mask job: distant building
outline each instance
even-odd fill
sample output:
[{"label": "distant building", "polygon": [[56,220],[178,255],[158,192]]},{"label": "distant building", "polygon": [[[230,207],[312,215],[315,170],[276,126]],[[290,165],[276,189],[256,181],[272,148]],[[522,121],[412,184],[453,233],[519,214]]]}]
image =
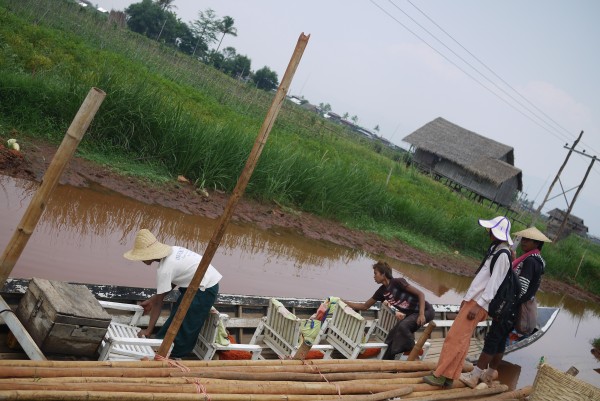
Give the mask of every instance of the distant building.
[{"label": "distant building", "polygon": [[[587,236],[589,230],[587,226],[586,227],[582,218],[570,214],[566,223],[560,235],[560,239],[565,238],[572,233],[585,237]],[[547,213],[549,217],[547,223],[548,232],[554,237],[558,234],[558,231],[563,223],[566,212],[556,208]]]},{"label": "distant building", "polygon": [[403,139],[407,143],[411,144],[414,151],[412,162],[419,168],[436,176],[445,178],[455,184],[466,189],[479,196],[503,206],[509,207],[515,198],[516,192],[522,190],[522,171],[514,166],[514,149],[507,145],[502,144],[454,124],[442,118],[438,117],[412,133]]}]

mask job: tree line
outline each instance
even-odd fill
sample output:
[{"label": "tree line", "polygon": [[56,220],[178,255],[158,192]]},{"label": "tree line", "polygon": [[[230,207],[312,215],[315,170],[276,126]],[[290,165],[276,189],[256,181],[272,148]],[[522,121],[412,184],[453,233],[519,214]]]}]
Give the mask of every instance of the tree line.
[{"label": "tree line", "polygon": [[226,35],[237,36],[237,30],[234,19],[230,16],[218,17],[213,9],[209,8],[198,13],[198,18],[188,24],[182,21],[172,10],[175,6],[173,0],[143,0],[132,4],[124,10],[126,15],[127,26],[131,31],[144,35],[174,48],[218,69],[231,76],[244,81],[253,83],[257,88],[269,91],[277,88],[279,84],[277,73],[266,66],[256,71],[252,71],[251,60],[248,56],[239,54],[234,47],[221,48]]}]

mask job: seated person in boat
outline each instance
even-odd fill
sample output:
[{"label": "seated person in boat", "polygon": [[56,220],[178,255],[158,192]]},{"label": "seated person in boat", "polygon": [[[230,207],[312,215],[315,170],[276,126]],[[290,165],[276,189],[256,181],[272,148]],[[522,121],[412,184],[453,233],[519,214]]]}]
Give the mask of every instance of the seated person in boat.
[{"label": "seated person in boat", "polygon": [[[511,267],[511,259],[509,246],[513,244],[510,234],[511,224],[505,216],[498,216],[491,220],[479,219],[479,224],[486,229],[491,243],[461,304],[459,312],[445,338],[436,368],[432,374],[422,378],[427,384],[444,387],[451,387],[454,380],[459,379],[469,348],[472,334],[478,323],[487,319],[489,304],[494,298],[500,286]],[[491,260],[495,260],[493,270]]]},{"label": "seated person in boat", "polygon": [[[147,229],[141,229],[136,236],[133,249],[122,255],[128,260],[141,261],[147,265],[158,262],[157,275],[157,293],[141,303],[146,313],[150,314],[149,324],[147,328],[140,331],[139,336],[150,336],[161,313],[164,296],[178,285],[180,294],[167,320],[156,335],[157,338],[164,338],[188,287],[195,274],[202,256],[183,247],[166,245],[159,242],[153,234]],[[180,358],[190,353],[194,346],[206,318],[217,298],[220,280],[222,276],[213,266],[209,265],[178,332],[175,338],[171,357]]]},{"label": "seated person in boat", "polygon": [[403,278],[393,278],[391,267],[385,262],[379,261],[373,265],[374,275],[374,281],[381,285],[370,299],[362,303],[344,301],[347,305],[356,310],[367,310],[378,301],[384,302],[396,311],[397,324],[391,329],[385,342],[388,347],[382,359],[394,360],[395,356],[411,350],[415,344],[414,332],[422,326],[433,319],[435,313],[433,307],[425,300],[423,292],[412,286]]},{"label": "seated person in boat", "polygon": [[[517,307],[529,300],[533,299],[540,286],[545,267],[545,262],[541,256],[540,252],[545,242],[552,241],[535,227],[531,227],[513,234],[513,236],[521,237],[520,247],[524,254],[512,262],[512,268],[518,275],[521,288]],[[489,383],[498,377],[497,369],[503,357],[506,346],[506,339],[512,331],[515,325],[515,321],[493,321],[489,331],[485,338],[483,350],[478,359],[477,365],[472,372],[461,374],[460,380],[472,389],[481,381]]]}]

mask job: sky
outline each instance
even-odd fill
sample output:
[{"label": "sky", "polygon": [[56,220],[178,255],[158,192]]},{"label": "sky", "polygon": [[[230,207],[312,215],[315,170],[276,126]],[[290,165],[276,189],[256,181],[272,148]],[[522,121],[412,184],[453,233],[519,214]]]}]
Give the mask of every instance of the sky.
[{"label": "sky", "polygon": [[[410,147],[401,139],[438,117],[514,148],[515,166],[523,171],[523,196],[540,206],[567,155],[566,144],[572,145],[582,130],[584,135],[576,148],[586,155],[573,153],[549,196],[543,211],[569,208],[592,160],[589,156],[600,155],[600,26],[597,22],[600,11],[600,2],[595,0],[516,0],[494,1],[468,0],[341,0],[292,2],[277,0],[227,0],[223,1],[175,0],[173,10],[184,23],[198,19],[198,12],[211,7],[219,17],[232,16],[238,37],[226,36],[221,48],[230,46],[251,59],[253,71],[268,66],[282,78],[300,34],[309,34],[310,38],[288,94],[302,96],[313,104],[329,103],[335,113],[358,117],[358,124],[370,130],[379,125],[379,135],[404,148]],[[600,213],[595,212],[600,201],[600,163],[595,163],[573,206],[572,214],[583,219],[591,234],[600,237]],[[95,4],[101,8],[120,10],[137,1],[95,0]]]}]

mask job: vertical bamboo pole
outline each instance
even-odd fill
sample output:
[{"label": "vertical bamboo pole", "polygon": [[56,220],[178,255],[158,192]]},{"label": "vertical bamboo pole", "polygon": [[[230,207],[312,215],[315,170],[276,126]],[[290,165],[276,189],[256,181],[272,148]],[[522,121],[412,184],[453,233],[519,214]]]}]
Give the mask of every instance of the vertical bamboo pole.
[{"label": "vertical bamboo pole", "polygon": [[424,331],[411,351],[407,359],[409,361],[414,361],[417,357],[422,348],[425,343],[429,338],[433,330],[437,326],[433,320],[428,323],[428,324]]},{"label": "vertical bamboo pole", "polygon": [[257,137],[247,161],[217,226],[201,259],[195,274],[184,296],[158,351],[159,355],[166,357],[199,286],[225,232],[227,226],[232,216],[235,207],[243,194],[263,149],[283,103],[310,36],[301,33],[293,54]]},{"label": "vertical bamboo pole", "polygon": [[89,92],[67,131],[42,180],[27,209],[11,239],[0,259],[0,288],[4,287],[5,282],[25,247],[39,220],[45,208],[49,198],[63,172],[104,99],[107,94],[98,88],[92,88]]}]

